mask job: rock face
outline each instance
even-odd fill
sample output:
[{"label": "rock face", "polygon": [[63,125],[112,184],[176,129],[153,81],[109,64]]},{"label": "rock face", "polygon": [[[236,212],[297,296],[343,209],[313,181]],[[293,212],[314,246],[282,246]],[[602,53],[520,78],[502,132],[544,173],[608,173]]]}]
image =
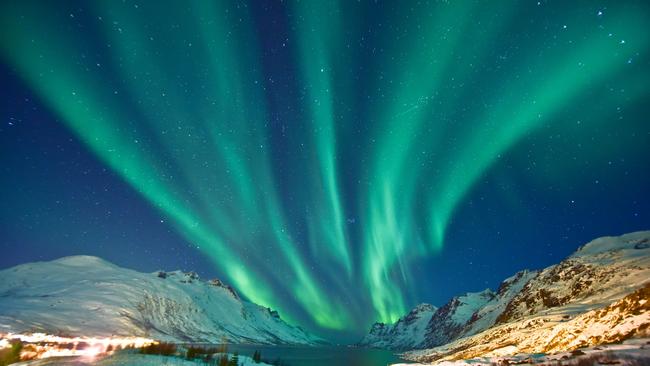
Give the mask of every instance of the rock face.
[{"label": "rock face", "polygon": [[218,280],[204,281],[194,272],[159,272],[148,274],[118,267],[97,257],[75,256],[48,262],[29,263],[0,271],[0,333],[45,332],[43,333],[88,336],[138,336],[177,342],[204,342],[215,343],[227,341],[233,343],[294,344],[315,344],[322,340],[284,322],[276,311],[242,300],[233,288]]},{"label": "rock face", "polygon": [[[585,245],[560,263],[538,271],[522,271],[503,281],[496,293],[489,290],[455,297],[431,315],[423,341],[419,343],[413,342],[411,347],[425,350],[408,353],[407,357],[419,361],[455,360],[499,353],[506,344],[509,352],[531,353],[564,351],[647,334],[650,323],[649,298],[650,284],[650,230],[613,237],[599,238]],[[399,349],[404,349],[404,341],[395,341],[390,338],[391,332],[385,331],[381,342],[366,343],[370,346]],[[390,330],[391,324],[383,327]]]}]

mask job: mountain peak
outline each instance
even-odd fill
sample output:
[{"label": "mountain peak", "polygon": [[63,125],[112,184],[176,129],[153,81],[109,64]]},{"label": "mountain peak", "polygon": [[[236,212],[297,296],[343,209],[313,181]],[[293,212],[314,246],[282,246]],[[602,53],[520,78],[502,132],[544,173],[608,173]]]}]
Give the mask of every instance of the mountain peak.
[{"label": "mountain peak", "polygon": [[421,303],[412,309],[410,313],[412,313],[433,312],[437,310],[437,307],[433,305],[426,303]]},{"label": "mountain peak", "polygon": [[456,303],[456,306],[462,305],[466,305],[481,304],[486,302],[493,298],[495,294],[491,289],[487,288],[479,292],[468,292],[464,294],[459,296],[455,296],[449,303]]}]

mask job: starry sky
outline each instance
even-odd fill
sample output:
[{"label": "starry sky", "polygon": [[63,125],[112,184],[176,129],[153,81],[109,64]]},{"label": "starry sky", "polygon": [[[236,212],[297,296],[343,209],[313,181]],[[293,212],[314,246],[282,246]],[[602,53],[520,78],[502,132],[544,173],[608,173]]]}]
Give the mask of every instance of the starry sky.
[{"label": "starry sky", "polygon": [[592,238],[650,228],[650,31],[650,5],[645,1],[215,1],[3,1],[0,6],[0,112],[0,267],[76,254],[98,255],[119,265],[143,271],[184,269],[197,271],[204,278],[218,277],[233,285],[247,299],[278,310],[283,318],[333,340],[354,341],[375,321],[392,322],[421,301],[440,306],[455,294],[497,287],[501,280],[524,268],[539,268],[555,263]]}]

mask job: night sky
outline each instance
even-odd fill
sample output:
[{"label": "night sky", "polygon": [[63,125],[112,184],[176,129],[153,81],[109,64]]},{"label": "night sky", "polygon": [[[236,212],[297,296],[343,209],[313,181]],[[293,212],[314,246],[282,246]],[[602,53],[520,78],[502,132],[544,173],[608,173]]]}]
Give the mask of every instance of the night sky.
[{"label": "night sky", "polygon": [[375,321],[394,321],[421,301],[440,306],[454,295],[491,288],[520,269],[552,265],[592,238],[650,228],[650,6],[647,1],[452,1],[268,1],[165,2],[157,1],[15,1],[0,3],[0,175],[0,267],[76,254],[96,255],[122,266],[149,272],[160,269],[196,270],[203,278],[221,277],[251,301],[277,309],[284,319],[332,339],[355,340]]}]

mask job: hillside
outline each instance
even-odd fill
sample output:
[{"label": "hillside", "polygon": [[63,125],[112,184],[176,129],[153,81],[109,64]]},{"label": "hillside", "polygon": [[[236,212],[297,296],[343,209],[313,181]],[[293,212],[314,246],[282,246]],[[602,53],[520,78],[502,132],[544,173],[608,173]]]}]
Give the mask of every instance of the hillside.
[{"label": "hillside", "polygon": [[[647,335],[650,320],[650,231],[627,234],[619,237],[605,237],[597,239],[581,247],[573,254],[559,263],[538,271],[522,271],[503,281],[496,293],[490,290],[455,297],[432,314],[428,321],[424,338],[415,340],[409,345],[411,349],[425,349],[405,354],[409,359],[420,361],[451,360],[479,357],[496,353],[540,353],[564,351]],[[403,337],[410,330],[401,328],[398,333],[395,325],[384,325],[382,342],[365,342],[368,346],[405,349]],[[380,327],[376,325],[371,330],[371,335]]]},{"label": "hillside", "polygon": [[242,300],[234,289],[218,280],[202,281],[196,273],[179,271],[169,272],[143,273],[119,267],[96,257],[84,256],[73,256],[47,262],[28,263],[0,271],[0,333],[23,333],[38,332],[79,336],[138,336],[170,341],[183,342],[290,344],[311,344],[322,341],[298,327],[292,326],[283,321],[276,311]]}]

